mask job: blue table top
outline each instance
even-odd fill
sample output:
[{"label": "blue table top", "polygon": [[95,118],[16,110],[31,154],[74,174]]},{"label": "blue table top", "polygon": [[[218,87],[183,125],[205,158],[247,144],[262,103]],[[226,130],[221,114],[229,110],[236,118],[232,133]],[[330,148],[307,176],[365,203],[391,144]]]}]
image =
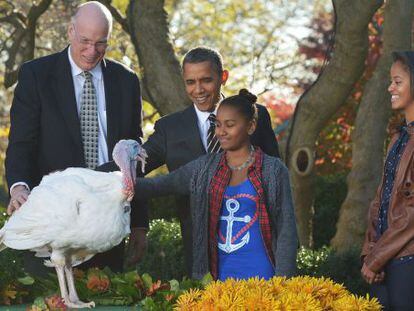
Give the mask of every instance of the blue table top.
[{"label": "blue table top", "polygon": [[[113,310],[122,311],[137,311],[141,310],[139,307],[135,306],[96,306],[95,308],[91,309],[86,308],[80,309],[75,309],[78,310],[100,310],[105,311],[103,310],[109,311]],[[4,306],[0,306],[0,310],[3,311],[25,311],[28,306],[29,308],[29,305],[25,304],[27,305],[22,305]]]}]

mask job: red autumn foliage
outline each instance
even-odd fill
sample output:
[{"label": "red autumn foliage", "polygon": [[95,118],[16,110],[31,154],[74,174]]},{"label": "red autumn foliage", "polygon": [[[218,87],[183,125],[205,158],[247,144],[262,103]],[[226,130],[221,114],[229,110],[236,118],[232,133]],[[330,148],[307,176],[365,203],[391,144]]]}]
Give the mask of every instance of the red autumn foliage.
[{"label": "red autumn foliage", "polygon": [[75,268],[74,270],[73,268],[73,273],[74,277],[76,280],[80,280],[84,278],[85,274],[86,273],[82,270]]},{"label": "red autumn foliage", "polygon": [[97,274],[93,274],[88,276],[87,287],[90,290],[96,292],[104,292],[108,290],[110,286],[110,281],[108,277],[106,276],[101,276]]},{"label": "red autumn foliage", "polygon": [[59,311],[66,311],[67,309],[66,305],[65,305],[63,300],[62,297],[61,297],[57,295],[55,295],[45,298],[45,302],[48,307],[50,310]]},{"label": "red autumn foliage", "polygon": [[139,277],[138,277],[135,282],[134,286],[142,293],[143,292],[145,292],[145,286],[143,280]]},{"label": "red autumn foliage", "polygon": [[[358,105],[362,99],[364,87],[366,83],[372,75],[382,51],[382,46],[381,35],[384,21],[383,14],[383,10],[379,10],[374,16],[373,20],[369,25],[369,50],[364,73],[360,80],[357,82],[351,95],[347,101],[335,115],[327,125],[321,132],[317,141],[316,148],[316,164],[318,168],[318,173],[323,174],[337,173],[349,170],[352,164],[351,162],[352,154],[351,135]],[[315,60],[306,64],[305,69],[315,73],[319,73],[325,61],[329,59],[330,43],[333,38],[333,17],[331,13],[321,12],[311,20],[310,26],[314,31],[310,36],[302,41],[299,47],[299,53],[305,56],[307,60]],[[280,126],[293,115],[293,110],[295,106],[287,104],[286,100],[278,98],[278,94],[271,94],[267,95],[263,95],[264,102],[271,112],[271,116],[276,126]],[[305,79],[295,82],[295,85],[291,85],[296,95],[302,94],[305,90],[311,86],[312,81]]]},{"label": "red autumn foliage", "polygon": [[286,100],[282,98],[278,98],[276,94],[272,92],[266,92],[261,98],[265,105],[270,111],[270,113],[274,126],[278,127],[282,125],[292,117],[295,107],[293,104],[289,104]]},{"label": "red autumn foliage", "polygon": [[161,281],[159,280],[151,284],[150,288],[147,289],[146,296],[153,296],[157,291],[164,290],[170,290],[171,288],[169,284],[167,283],[161,283]]},{"label": "red autumn foliage", "polygon": [[165,297],[166,300],[168,301],[172,301],[176,296],[173,294],[167,294]]}]

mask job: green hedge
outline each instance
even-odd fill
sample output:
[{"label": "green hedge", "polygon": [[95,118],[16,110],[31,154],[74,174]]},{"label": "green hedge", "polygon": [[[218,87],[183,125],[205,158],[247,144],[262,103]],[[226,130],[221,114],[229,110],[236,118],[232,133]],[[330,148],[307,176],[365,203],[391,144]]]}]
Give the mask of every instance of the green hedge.
[{"label": "green hedge", "polygon": [[308,275],[318,277],[328,277],[338,283],[344,284],[346,288],[355,294],[364,295],[368,292],[368,284],[364,282],[361,276],[360,271],[361,266],[359,256],[359,252],[358,248],[344,254],[338,254],[328,247],[325,246],[317,250],[312,250],[303,248],[299,249],[297,261],[299,275]]},{"label": "green hedge", "polygon": [[315,196],[315,201],[314,206],[315,214],[313,220],[313,248],[318,249],[325,245],[329,245],[336,231],[336,226],[339,216],[339,211],[342,203],[345,199],[347,191],[346,178],[346,174],[335,174],[337,175],[319,176],[316,177]]},{"label": "green hedge", "polygon": [[[346,174],[334,174],[336,175],[316,176],[315,195],[315,203],[314,205],[315,213],[313,221],[313,234],[314,248],[318,249],[325,245],[329,245],[336,231],[336,225],[339,215],[339,210],[341,205],[345,198],[347,191],[346,178]],[[177,217],[175,196],[168,196],[149,200],[149,219],[164,219],[170,221]]]},{"label": "green hedge", "polygon": [[10,249],[4,249],[0,254],[0,305],[10,303],[11,300],[14,299],[20,303],[22,303],[27,295],[24,291],[18,291],[16,289],[21,289],[25,286],[18,280],[26,277],[23,267],[21,252]]},{"label": "green hedge", "polygon": [[[181,280],[184,274],[184,265],[183,250],[181,242],[180,227],[177,221],[153,220],[150,225],[150,231],[148,235],[149,248],[144,260],[136,267],[140,275],[146,273],[150,274],[155,279],[167,280],[174,279]],[[346,254],[341,255],[335,254],[329,247],[323,247],[318,250],[312,250],[301,248],[298,253],[298,275],[321,276],[329,277],[338,283],[342,283],[352,292],[356,294],[365,294],[367,291],[367,285],[361,280],[360,273],[359,250],[355,250]],[[13,281],[24,276],[21,257],[19,252],[11,250],[6,250],[0,253],[0,293],[9,284]]]},{"label": "green hedge", "polygon": [[148,273],[154,278],[163,280],[176,279],[182,279],[185,273],[183,250],[180,227],[179,222],[175,220],[171,222],[161,219],[155,219],[150,222],[150,229],[148,235],[148,250],[142,261],[137,266],[138,273]]},{"label": "green hedge", "polygon": [[171,222],[175,218],[177,218],[177,212],[176,201],[175,196],[162,196],[164,197],[155,198],[148,201],[148,215],[150,220],[159,219],[164,219]]},{"label": "green hedge", "polygon": [[[147,272],[155,278],[166,280],[173,278],[177,279],[181,279],[185,272],[184,265],[183,250],[181,242],[180,227],[178,221],[153,220],[150,224],[150,230],[148,238],[149,248],[144,260],[138,266],[138,272],[141,274]],[[317,250],[312,250],[301,248],[298,253],[298,274],[314,276],[318,277],[322,276],[329,277],[338,283],[342,283],[352,292],[358,294],[365,294],[367,291],[367,286],[363,281],[360,275],[360,271],[359,250],[355,249],[348,253],[344,254],[335,254],[329,247],[325,246]]]}]

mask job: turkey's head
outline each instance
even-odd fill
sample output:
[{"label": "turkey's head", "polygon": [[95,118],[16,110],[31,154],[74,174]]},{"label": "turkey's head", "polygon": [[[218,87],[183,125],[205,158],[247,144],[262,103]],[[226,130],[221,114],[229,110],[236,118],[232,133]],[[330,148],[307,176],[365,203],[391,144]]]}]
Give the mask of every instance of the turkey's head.
[{"label": "turkey's head", "polygon": [[128,201],[131,201],[134,195],[134,187],[136,179],[137,160],[141,162],[141,168],[143,173],[145,166],[145,161],[147,154],[145,150],[139,144],[139,143],[133,140],[120,140],[115,146],[113,150],[113,159],[120,169],[123,177],[124,189]]}]

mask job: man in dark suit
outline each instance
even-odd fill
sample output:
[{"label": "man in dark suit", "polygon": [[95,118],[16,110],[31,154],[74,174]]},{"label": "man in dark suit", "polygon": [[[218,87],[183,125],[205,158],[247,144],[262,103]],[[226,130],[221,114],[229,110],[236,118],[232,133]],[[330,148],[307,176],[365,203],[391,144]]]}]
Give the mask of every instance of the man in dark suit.
[{"label": "man in dark suit", "polygon": [[[204,47],[199,47],[190,51],[184,56],[182,68],[186,91],[193,104],[184,110],[168,115],[160,119],[155,123],[154,132],[143,146],[148,154],[146,173],[164,164],[172,171],[210,151],[218,151],[208,139],[209,128],[211,124],[210,115],[215,112],[217,104],[222,97],[221,86],[225,84],[229,75],[228,71],[224,69],[221,55],[215,50]],[[270,117],[265,107],[258,105],[258,122],[256,131],[252,136],[252,143],[261,148],[266,154],[279,157],[278,144],[271,126]],[[191,276],[191,250],[192,246],[191,231],[191,222],[188,197],[177,197],[177,205],[183,239],[187,274]]]},{"label": "man in dark suit", "polygon": [[[135,73],[119,63],[104,58],[112,26],[112,16],[106,7],[98,2],[92,1],[79,6],[68,28],[69,47],[61,52],[27,62],[21,67],[10,114],[11,124],[8,149],[6,155],[6,175],[11,197],[7,212],[10,214],[25,202],[32,188],[38,185],[43,176],[57,170],[62,170],[69,167],[87,167],[93,169],[111,159],[114,145],[121,139],[138,139],[142,136],[141,125],[141,101],[139,81]],[[97,257],[90,265],[102,267],[106,265],[117,271],[122,271],[123,244],[108,253]],[[143,215],[132,215],[132,227],[131,239],[145,245],[145,237],[148,225],[145,209],[131,209]],[[36,271],[40,266],[35,264],[32,270]],[[142,252],[142,248],[134,251]]]}]

